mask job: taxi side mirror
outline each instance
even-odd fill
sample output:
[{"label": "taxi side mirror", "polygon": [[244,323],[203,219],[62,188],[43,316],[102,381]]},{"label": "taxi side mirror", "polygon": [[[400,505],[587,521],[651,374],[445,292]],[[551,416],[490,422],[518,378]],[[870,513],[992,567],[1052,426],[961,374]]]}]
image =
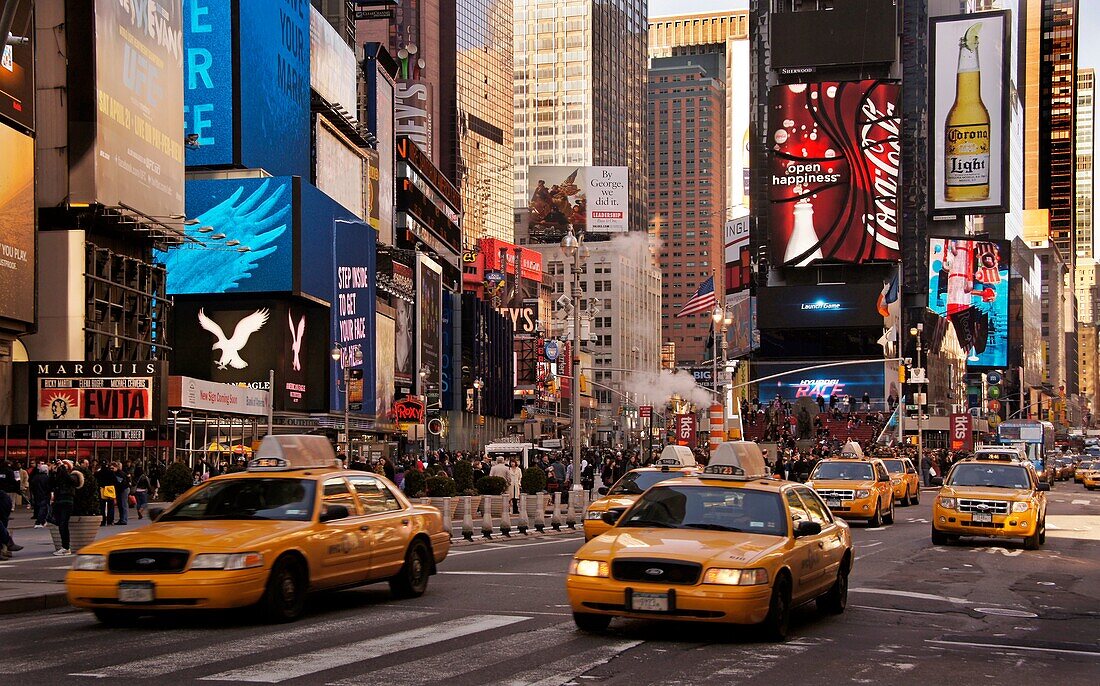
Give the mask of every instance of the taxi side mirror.
[{"label": "taxi side mirror", "polygon": [[794,532],[795,538],[820,534],[822,529],[821,524],[817,522],[803,520],[796,523]]},{"label": "taxi side mirror", "polygon": [[620,509],[610,509],[601,514],[601,520],[605,523],[611,526],[615,526],[625,510]]},{"label": "taxi side mirror", "polygon": [[343,505],[333,505],[325,505],[320,516],[320,522],[322,523],[340,519],[348,518],[350,515],[348,508]]},{"label": "taxi side mirror", "polygon": [[609,492],[609,488],[605,486],[601,487],[597,489],[598,494],[602,496],[606,496]]},{"label": "taxi side mirror", "polygon": [[150,507],[148,511],[148,516],[151,522],[156,522],[163,514],[166,508],[160,507]]},{"label": "taxi side mirror", "polygon": [[1050,483],[1044,481],[1038,483],[1038,491],[1051,491]]},{"label": "taxi side mirror", "polygon": [[935,487],[942,487],[944,482],[943,477],[935,476],[937,477],[932,477],[931,481],[931,485]]}]

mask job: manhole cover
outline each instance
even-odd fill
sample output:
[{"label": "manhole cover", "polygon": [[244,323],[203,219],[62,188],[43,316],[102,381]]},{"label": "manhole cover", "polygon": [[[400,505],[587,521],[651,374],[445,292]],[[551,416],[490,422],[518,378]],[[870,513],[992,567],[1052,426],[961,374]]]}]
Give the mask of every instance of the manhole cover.
[{"label": "manhole cover", "polygon": [[1038,618],[1037,614],[1021,610],[1006,608],[974,608],[974,610],[984,614],[1020,618]]}]

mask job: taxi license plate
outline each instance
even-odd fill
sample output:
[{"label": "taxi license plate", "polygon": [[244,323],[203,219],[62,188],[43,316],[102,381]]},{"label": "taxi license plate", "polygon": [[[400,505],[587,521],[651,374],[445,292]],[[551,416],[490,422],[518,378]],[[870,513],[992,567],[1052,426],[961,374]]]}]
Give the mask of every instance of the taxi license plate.
[{"label": "taxi license plate", "polygon": [[151,582],[120,582],[118,589],[118,601],[121,603],[150,603],[154,601],[154,584]]},{"label": "taxi license plate", "polygon": [[836,507],[841,507],[841,499],[830,498],[832,499],[826,499],[826,505],[831,508]]},{"label": "taxi license plate", "polygon": [[669,602],[668,595],[664,593],[633,593],[631,600],[631,609],[635,611],[654,612],[667,612],[669,609]]},{"label": "taxi license plate", "polygon": [[972,520],[977,523],[990,523],[993,521],[992,514],[988,513],[972,513]]}]

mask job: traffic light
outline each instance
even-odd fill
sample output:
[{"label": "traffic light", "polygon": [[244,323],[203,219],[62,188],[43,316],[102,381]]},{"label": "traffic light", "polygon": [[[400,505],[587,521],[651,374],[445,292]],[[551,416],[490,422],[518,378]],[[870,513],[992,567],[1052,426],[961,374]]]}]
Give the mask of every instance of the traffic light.
[{"label": "traffic light", "polygon": [[898,379],[899,383],[906,383],[907,379],[907,369],[904,364],[900,364],[898,370]]}]

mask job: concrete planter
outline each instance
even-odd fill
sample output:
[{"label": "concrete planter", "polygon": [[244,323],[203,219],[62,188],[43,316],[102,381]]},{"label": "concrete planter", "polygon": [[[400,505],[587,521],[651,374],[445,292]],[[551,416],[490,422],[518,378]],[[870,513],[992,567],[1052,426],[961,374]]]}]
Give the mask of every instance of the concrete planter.
[{"label": "concrete planter", "polygon": [[526,497],[526,507],[528,516],[533,524],[538,519],[541,513],[546,512],[549,501],[549,495],[544,492],[535,495],[529,494]]},{"label": "concrete planter", "polygon": [[446,517],[448,515],[453,522],[460,500],[457,496],[450,498],[449,509],[449,513],[443,511],[445,497],[429,497],[430,504],[440,510]]},{"label": "concrete planter", "polygon": [[[102,518],[99,514],[91,516],[72,516],[69,521],[70,537],[70,549],[74,553],[92,543],[98,535]],[[62,548],[58,526],[48,523],[47,527],[50,533],[55,550]]]},{"label": "concrete planter", "polygon": [[478,510],[483,514],[485,506],[489,506],[490,516],[494,518],[501,518],[503,511],[503,506],[504,498],[499,495],[485,496],[481,497],[481,506]]}]

